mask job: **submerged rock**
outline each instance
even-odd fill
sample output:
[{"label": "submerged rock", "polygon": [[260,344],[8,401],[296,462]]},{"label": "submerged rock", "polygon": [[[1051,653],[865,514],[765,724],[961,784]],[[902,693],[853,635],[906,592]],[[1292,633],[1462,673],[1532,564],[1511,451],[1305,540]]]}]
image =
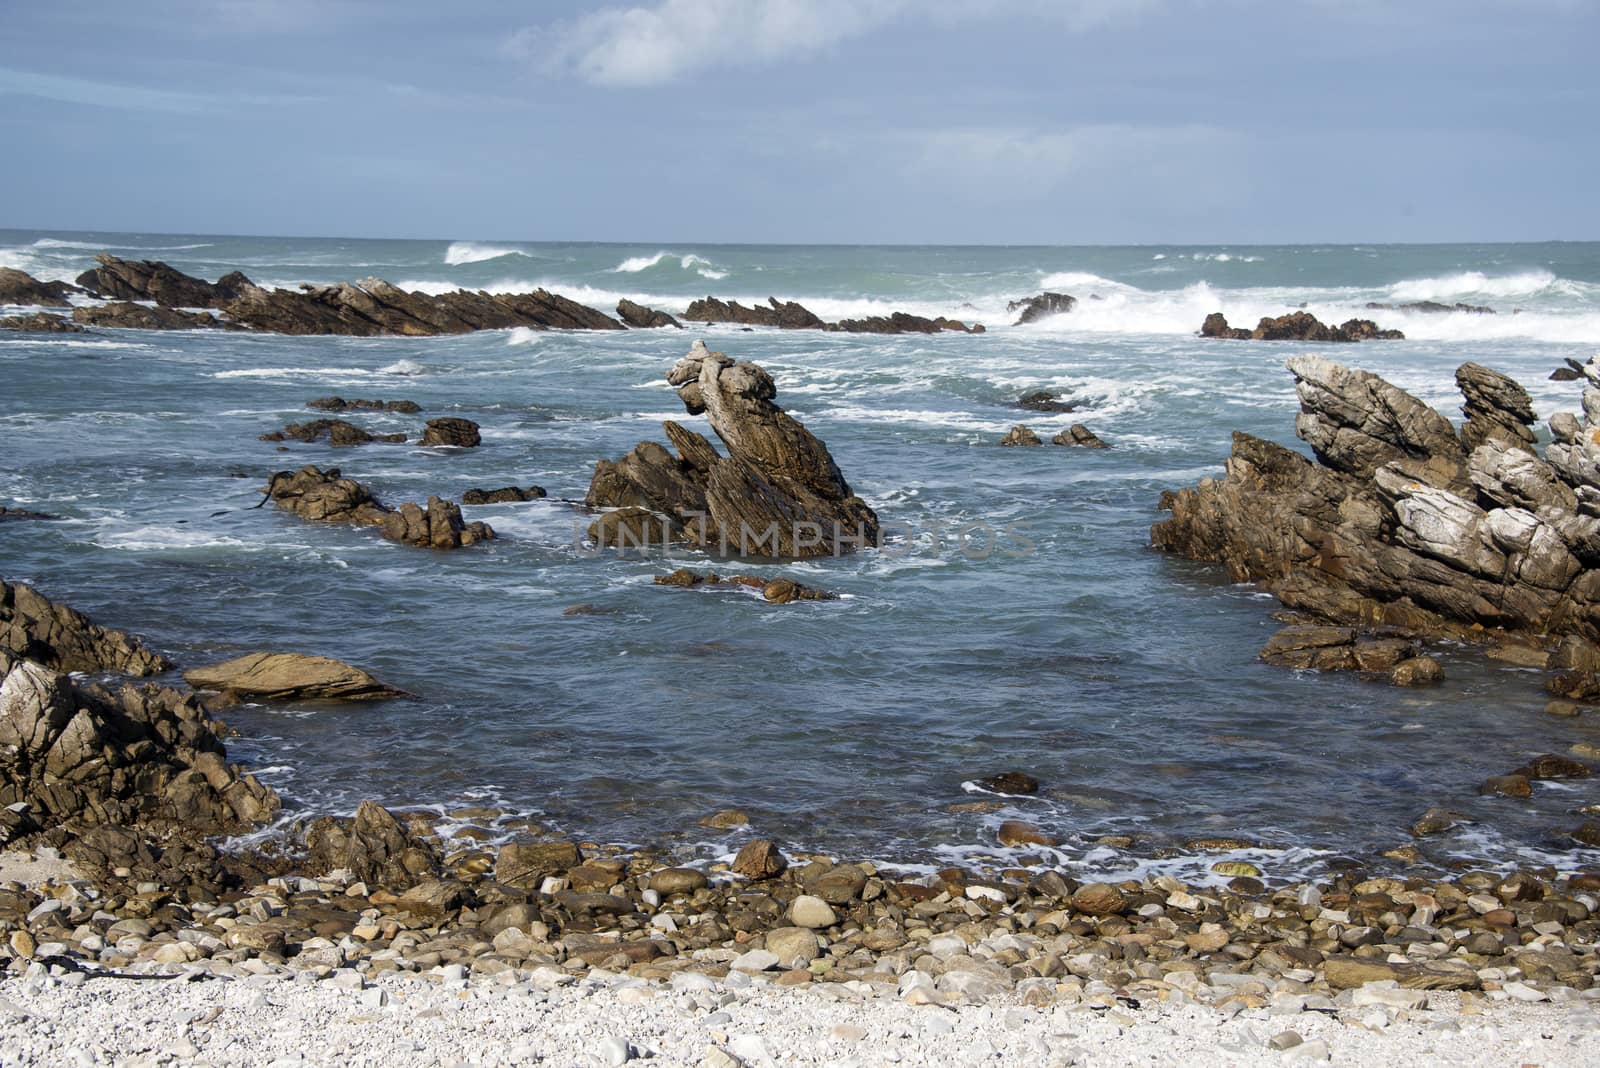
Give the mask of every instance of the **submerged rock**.
[{"label": "submerged rock", "polygon": [[1052,413],[1063,413],[1073,411],[1076,406],[1069,401],[1061,399],[1063,395],[1061,391],[1053,390],[1037,390],[1022,394],[1017,403],[1018,407],[1029,410]]},{"label": "submerged rock", "polygon": [[340,412],[348,410],[364,410],[387,411],[410,414],[417,414],[423,410],[418,403],[408,400],[393,400],[363,399],[347,400],[338,396],[328,396],[307,401],[306,407],[318,410]]},{"label": "submerged rock", "polygon": [[481,505],[507,503],[517,503],[543,499],[547,496],[545,489],[538,486],[532,486],[525,488],[511,486],[488,490],[478,488],[468,489],[462,496],[461,503],[465,505]]},{"label": "submerged rock", "polygon": [[0,523],[31,520],[44,521],[51,521],[61,518],[54,515],[25,509],[0,506]]},{"label": "submerged rock", "polygon": [[315,700],[368,701],[408,696],[405,692],[385,685],[363,670],[331,658],[295,653],[249,653],[220,663],[185,670],[184,680],[196,688],[234,694],[240,697],[282,701]]},{"label": "submerged rock", "polygon": [[166,658],[152,652],[124,632],[101,627],[70,607],[53,602],[26,584],[9,584],[0,578],[0,649],[60,672],[114,672],[132,675],[155,675],[169,670],[172,665]]},{"label": "submerged rock", "polygon": [[1051,292],[1045,292],[1035,296],[1017,301],[1008,302],[1007,311],[1022,310],[1014,325],[1030,324],[1052,316],[1072,311],[1078,301],[1070,295]]},{"label": "submerged rock", "polygon": [[671,421],[663,423],[669,439],[678,449],[676,456],[654,442],[642,443],[619,461],[599,461],[585,502],[589,507],[618,509],[598,519],[590,532],[601,544],[615,544],[610,534],[637,533],[662,541],[687,540],[731,554],[799,558],[841,553],[877,543],[877,515],[853,493],[824,444],[772,401],[778,391],[769,374],[753,363],[736,361],[697,342],[667,375],[691,415],[704,414],[728,451],[723,457],[706,438]]},{"label": "submerged rock", "polygon": [[805,601],[837,600],[839,596],[784,578],[766,578],[749,575],[738,575],[725,578],[714,572],[701,574],[686,568],[665,575],[655,576],[654,583],[659,585],[689,588],[704,585],[745,587],[758,590],[767,602],[783,604]]},{"label": "submerged rock", "polygon": [[665,328],[682,328],[682,324],[670,314],[643,306],[631,300],[624,298],[616,306],[617,315],[627,326],[638,329]]},{"label": "submerged rock", "polygon": [[289,424],[282,430],[262,435],[260,441],[279,442],[290,440],[310,443],[325,439],[334,447],[358,446],[374,442],[401,443],[407,441],[404,433],[376,434],[343,420],[337,419],[319,419],[305,424]]}]

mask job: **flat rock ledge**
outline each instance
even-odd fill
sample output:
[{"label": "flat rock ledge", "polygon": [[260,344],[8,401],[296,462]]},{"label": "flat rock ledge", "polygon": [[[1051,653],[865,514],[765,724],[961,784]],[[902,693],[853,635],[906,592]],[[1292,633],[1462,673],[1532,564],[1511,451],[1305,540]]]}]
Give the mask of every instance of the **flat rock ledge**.
[{"label": "flat rock ledge", "polygon": [[823,601],[839,599],[837,595],[783,577],[769,578],[753,575],[737,575],[724,577],[715,572],[698,573],[684,567],[665,575],[656,576],[653,582],[657,585],[682,588],[691,588],[707,586],[738,589],[743,588],[758,592],[768,603],[787,604],[805,601]]},{"label": "flat rock ledge", "polygon": [[1570,701],[1600,695],[1600,397],[1600,360],[1587,364],[1582,416],[1559,412],[1548,420],[1554,440],[1540,456],[1530,430],[1535,414],[1526,391],[1508,376],[1469,362],[1456,371],[1465,402],[1459,431],[1446,417],[1380,377],[1304,355],[1288,361],[1301,404],[1294,428],[1317,458],[1238,432],[1223,476],[1162,497],[1171,516],[1151,527],[1152,544],[1181,556],[1223,564],[1236,581],[1255,581],[1312,622],[1392,629],[1393,636],[1502,643],[1501,657],[1528,666],[1558,669],[1549,688]]},{"label": "flat rock ledge", "polygon": [[643,442],[619,461],[601,460],[596,466],[584,504],[593,509],[612,509],[594,521],[587,532],[597,545],[627,548],[684,541],[732,555],[792,559],[841,554],[878,543],[879,523],[874,511],[854,494],[824,443],[772,401],[778,390],[770,375],[757,364],[735,360],[698,342],[666,375],[690,415],[704,415],[728,452],[724,456],[703,436],[671,420],[662,424],[677,454],[654,442]]},{"label": "flat rock ledge", "polygon": [[309,700],[364,701],[385,700],[409,695],[404,691],[385,685],[363,670],[335,659],[305,654],[260,652],[248,654],[219,663],[188,669],[182,675],[191,687],[246,698],[285,701]]}]

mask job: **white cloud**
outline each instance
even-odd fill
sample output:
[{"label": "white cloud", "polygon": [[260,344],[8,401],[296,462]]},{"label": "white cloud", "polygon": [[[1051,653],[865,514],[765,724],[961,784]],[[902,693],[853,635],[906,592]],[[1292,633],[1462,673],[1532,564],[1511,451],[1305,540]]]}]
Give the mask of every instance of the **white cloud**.
[{"label": "white cloud", "polygon": [[511,41],[512,52],[530,59],[553,75],[572,75],[601,86],[637,86],[663,84],[708,68],[761,65],[818,53],[846,40],[863,36],[904,18],[948,23],[1005,15],[1022,15],[1053,19],[1079,26],[1091,25],[1150,6],[1156,0],[661,0],[653,6],[606,7],[567,22],[522,31]]}]

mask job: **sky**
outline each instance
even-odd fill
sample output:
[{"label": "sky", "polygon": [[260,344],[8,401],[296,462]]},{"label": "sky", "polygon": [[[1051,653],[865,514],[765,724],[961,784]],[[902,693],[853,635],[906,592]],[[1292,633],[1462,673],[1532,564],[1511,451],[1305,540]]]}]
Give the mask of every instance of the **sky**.
[{"label": "sky", "polygon": [[1599,0],[639,0],[635,3],[456,0],[70,0],[11,4],[0,10],[0,227],[163,232],[456,239],[946,244],[1069,244],[1509,241],[1600,239]]}]

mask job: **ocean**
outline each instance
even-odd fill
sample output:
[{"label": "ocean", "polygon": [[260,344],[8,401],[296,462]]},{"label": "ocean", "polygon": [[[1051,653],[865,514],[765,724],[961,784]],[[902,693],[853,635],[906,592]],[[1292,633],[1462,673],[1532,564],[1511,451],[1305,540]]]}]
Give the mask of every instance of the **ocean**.
[{"label": "ocean", "polygon": [[[0,265],[71,280],[100,252],[161,260],[210,280],[237,268],[265,286],[385,278],[407,289],[552,290],[610,312],[620,296],[679,314],[694,297],[798,300],[827,320],[900,310],[985,323],[985,335],[878,336],[711,327],[607,333],[507,331],[428,339],[302,338],[215,332],[0,335],[0,503],[60,514],[60,523],[0,523],[0,573],[134,633],[186,666],[270,647],[339,656],[418,696],[378,705],[243,705],[222,716],[239,732],[229,750],[282,792],[290,815],[351,811],[362,798],[441,812],[446,830],[493,806],[566,834],[705,861],[759,833],[786,846],[915,866],[1010,865],[1029,853],[1078,871],[1199,877],[1220,857],[1185,847],[1191,838],[1240,838],[1233,853],[1275,877],[1301,877],[1412,842],[1406,828],[1428,807],[1448,806],[1477,822],[1419,846],[1432,865],[1596,864],[1600,851],[1573,851],[1553,833],[1582,822],[1571,810],[1600,800],[1600,779],[1538,783],[1532,800],[1478,797],[1476,784],[1537,754],[1600,741],[1600,715],[1562,721],[1544,714],[1540,675],[1444,645],[1445,684],[1419,691],[1259,664],[1276,601],[1210,567],[1154,553],[1147,538],[1160,494],[1220,473],[1236,428],[1294,446],[1295,397],[1284,359],[1309,349],[1382,375],[1460,420],[1452,370],[1469,359],[1509,373],[1529,388],[1540,416],[1579,408],[1580,384],[1549,381],[1553,368],[1600,352],[1600,243],[1418,246],[837,247],[344,240],[0,230]],[[695,338],[771,371],[781,403],[826,442],[853,488],[887,520],[924,533],[893,549],[786,565],[719,562],[685,550],[591,554],[574,538],[592,468],[687,416],[662,376]],[[499,541],[442,554],[257,507],[267,474],[309,463],[339,467],[392,503],[508,485],[543,485],[548,500],[463,509],[496,527]],[[327,395],[417,400],[426,414],[359,413],[349,418],[376,431],[420,431],[422,418],[456,414],[482,424],[477,450],[267,444],[259,435],[311,416],[304,402]],[[1303,306],[1328,323],[1359,316],[1406,332],[1407,340],[1332,346],[1200,340],[1201,319],[1219,309],[1237,326]],[[652,577],[681,566],[786,575],[842,595],[839,601],[773,606],[740,591],[658,588]],[[1085,422],[1111,450],[995,447],[1018,421],[1045,435]],[[1050,289],[1078,298],[1072,313],[1017,327],[1005,304]],[[1013,768],[1040,779],[1037,798],[985,796],[974,780]],[[1014,817],[1060,838],[1060,849],[998,847],[995,828]],[[1064,416],[1018,410],[1020,394],[1048,387],[1079,405]],[[1366,309],[1421,301],[1491,306],[1496,314]],[[697,822],[723,807],[748,811],[751,828],[719,832]],[[985,552],[980,535],[1008,528],[1025,532],[1025,551]]]}]

